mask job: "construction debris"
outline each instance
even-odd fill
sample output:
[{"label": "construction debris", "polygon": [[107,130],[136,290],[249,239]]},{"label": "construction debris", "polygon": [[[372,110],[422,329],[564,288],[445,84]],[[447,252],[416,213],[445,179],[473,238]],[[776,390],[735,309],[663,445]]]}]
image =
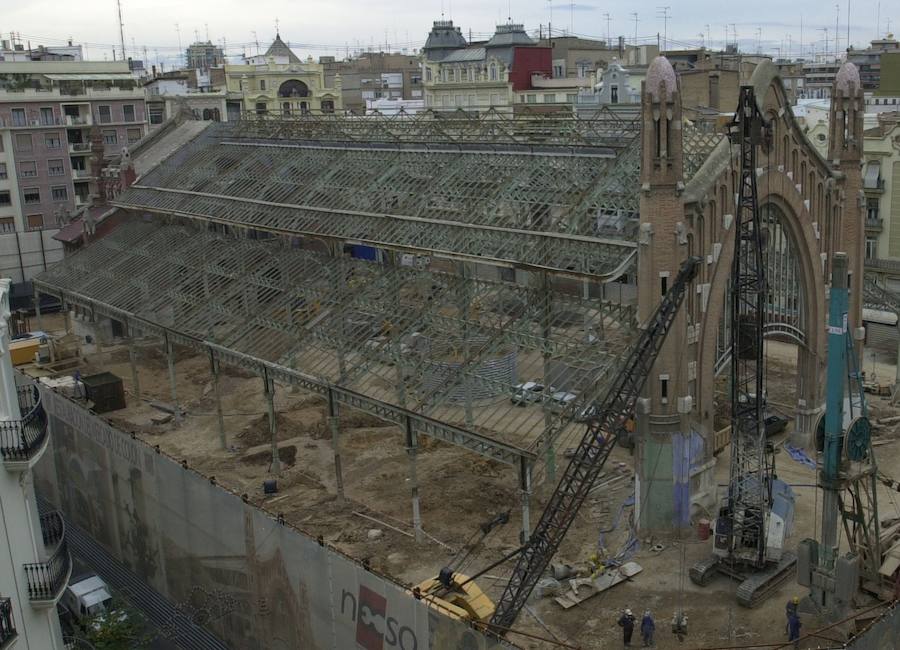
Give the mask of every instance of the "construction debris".
[{"label": "construction debris", "polygon": [[575,578],[569,581],[570,589],[554,599],[563,609],[568,609],[577,605],[597,594],[607,590],[633,577],[642,571],[642,567],[635,562],[627,562],[621,566],[609,568],[595,577],[587,578]]}]

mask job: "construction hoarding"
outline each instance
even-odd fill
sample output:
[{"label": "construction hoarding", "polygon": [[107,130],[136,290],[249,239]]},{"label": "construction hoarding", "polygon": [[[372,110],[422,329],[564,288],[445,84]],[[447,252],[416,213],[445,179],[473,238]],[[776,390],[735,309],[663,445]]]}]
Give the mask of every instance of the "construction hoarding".
[{"label": "construction hoarding", "polygon": [[207,627],[231,647],[253,649],[417,650],[440,649],[484,650],[507,646],[431,609],[394,582],[364,569],[360,564],[275,519],[259,509],[123,431],[118,430],[70,400],[42,387],[42,396],[50,420],[51,448],[35,470],[38,491],[131,571],[175,603],[188,603],[198,588],[233,605],[208,622]]}]

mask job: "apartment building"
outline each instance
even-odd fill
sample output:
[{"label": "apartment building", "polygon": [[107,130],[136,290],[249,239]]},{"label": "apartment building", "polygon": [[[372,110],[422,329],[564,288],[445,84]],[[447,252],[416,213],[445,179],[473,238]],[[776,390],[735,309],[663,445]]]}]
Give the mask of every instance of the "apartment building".
[{"label": "apartment building", "polygon": [[65,523],[58,512],[39,512],[34,489],[33,468],[45,452],[48,444],[48,420],[37,387],[15,376],[10,356],[10,335],[8,330],[10,279],[0,279],[0,417],[3,421],[0,437],[0,534],[4,542],[0,546],[0,648],[22,650],[61,650],[65,648],[55,606],[68,582],[72,566],[65,533]]},{"label": "apartment building", "polygon": [[140,140],[147,130],[144,96],[126,62],[64,61],[0,62],[0,276],[12,278],[14,300],[30,294],[26,284],[32,277],[62,257],[62,245],[52,237],[81,208],[87,205],[96,183],[97,167],[90,159],[118,156],[123,148]]},{"label": "apartment building", "polygon": [[330,56],[321,56],[318,62],[324,66],[326,87],[334,87],[336,78],[341,80],[343,110],[361,114],[377,100],[422,100],[424,92],[420,62],[418,56],[396,53],[374,52],[364,52],[351,59],[339,61]]}]

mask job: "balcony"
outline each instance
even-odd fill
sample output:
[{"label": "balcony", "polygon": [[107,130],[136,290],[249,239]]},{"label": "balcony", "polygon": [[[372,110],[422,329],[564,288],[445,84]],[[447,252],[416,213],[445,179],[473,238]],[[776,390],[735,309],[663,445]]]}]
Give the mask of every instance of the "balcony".
[{"label": "balcony", "polygon": [[21,419],[0,422],[0,455],[9,471],[25,471],[36,463],[46,446],[48,438],[48,419],[43,407],[38,389],[33,384],[17,387],[19,407],[22,415]]},{"label": "balcony", "polygon": [[40,524],[42,536],[45,548],[54,548],[62,541],[65,531],[64,520],[58,511],[51,511],[40,515]]},{"label": "balcony", "polygon": [[72,172],[73,179],[78,180],[90,180],[92,177],[91,171],[86,169],[73,169]]},{"label": "balcony", "polygon": [[90,154],[91,145],[88,141],[87,143],[69,143],[68,148],[70,154]]},{"label": "balcony", "polygon": [[93,126],[93,117],[89,114],[85,115],[74,116],[66,115],[66,125],[72,127]]},{"label": "balcony", "polygon": [[47,608],[54,607],[68,583],[72,568],[72,562],[67,543],[63,533],[54,550],[46,561],[24,565],[29,599],[35,608]]},{"label": "balcony", "polygon": [[12,643],[17,638],[17,632],[14,623],[12,612],[12,604],[10,598],[0,598],[0,649],[11,647]]},{"label": "balcony", "polygon": [[882,218],[868,218],[868,216],[865,220],[865,230],[872,232],[881,232],[883,228]]}]

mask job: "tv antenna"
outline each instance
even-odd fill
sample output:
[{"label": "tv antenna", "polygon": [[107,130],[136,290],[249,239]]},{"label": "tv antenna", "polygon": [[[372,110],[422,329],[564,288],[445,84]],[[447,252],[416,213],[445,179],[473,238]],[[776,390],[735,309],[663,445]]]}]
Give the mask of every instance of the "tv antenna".
[{"label": "tv antenna", "polygon": [[124,24],[122,14],[121,0],[116,0],[118,19],[120,42],[121,53],[123,62],[126,59],[125,45],[124,32]]}]

